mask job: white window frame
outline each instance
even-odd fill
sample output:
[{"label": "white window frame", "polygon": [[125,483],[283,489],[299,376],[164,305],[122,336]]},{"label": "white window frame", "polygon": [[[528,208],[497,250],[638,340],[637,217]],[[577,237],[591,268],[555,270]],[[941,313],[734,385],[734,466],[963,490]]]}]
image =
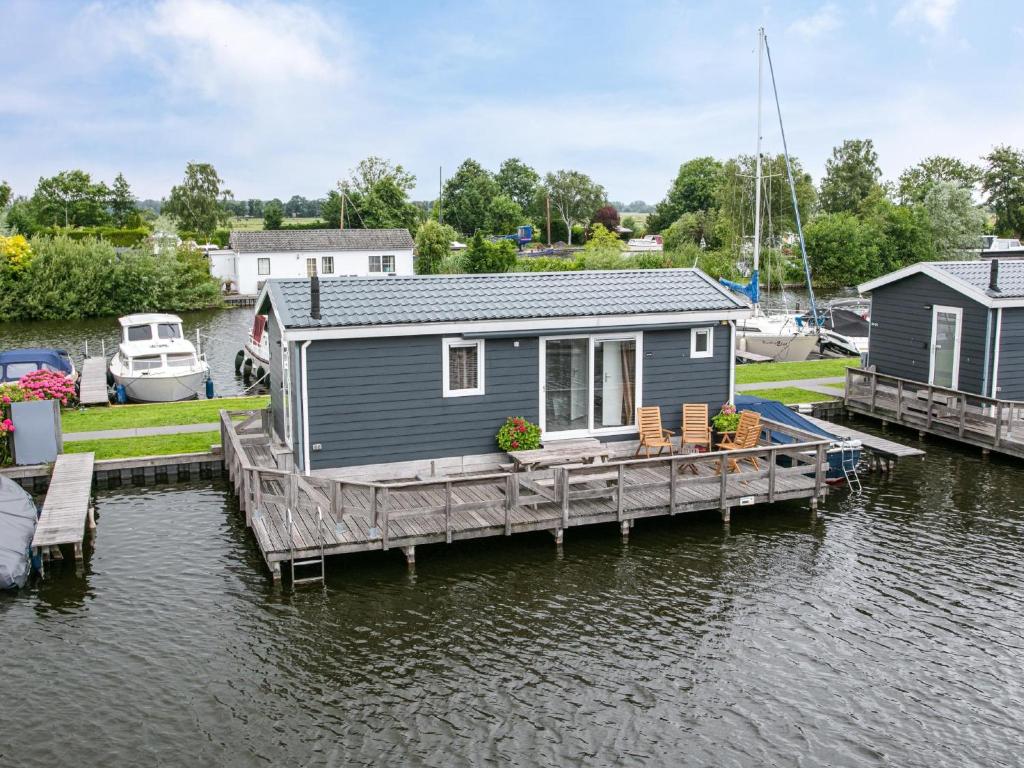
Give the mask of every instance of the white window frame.
[{"label": "white window frame", "polygon": [[[319,275],[317,258],[315,257],[306,257],[305,261],[306,269],[306,277],[311,277]],[[309,271],[312,266],[312,272]]]},{"label": "white window frame", "polygon": [[282,405],[284,413],[284,441],[289,448],[293,448],[292,435],[292,422],[293,416],[292,412],[290,352],[288,341],[281,339],[282,392]]},{"label": "white window frame", "polygon": [[[467,339],[460,337],[442,338],[442,396],[446,398],[485,395],[485,343],[483,339]],[[477,351],[477,387],[470,389],[463,389],[453,390],[450,386],[449,351],[453,347],[475,347]]]},{"label": "white window frame", "polygon": [[[541,431],[541,440],[554,440],[584,437],[630,434],[638,434],[638,426],[635,422],[636,418],[634,413],[634,425],[594,428],[594,411],[595,389],[594,383],[595,351],[597,343],[605,341],[616,341],[635,340],[635,353],[634,410],[643,406],[642,396],[643,388],[643,331],[632,332],[601,334],[577,334],[539,337],[539,377],[538,381],[539,399],[539,424]],[[571,339],[588,339],[588,368],[587,372],[588,390],[587,399],[588,427],[584,429],[548,432],[546,426],[546,345],[548,341],[565,340]]]},{"label": "white window frame", "polygon": [[325,275],[334,275],[334,256],[321,256],[321,273]]},{"label": "white window frame", "polygon": [[[271,273],[271,261],[270,257],[257,257],[257,266],[258,276],[269,276]],[[264,262],[266,266],[266,271],[263,271]]]},{"label": "white window frame", "polygon": [[963,308],[950,306],[934,305],[932,313],[932,322],[930,342],[929,367],[929,385],[934,385],[935,371],[935,359],[937,328],[937,318],[940,313],[955,315],[956,319],[955,331],[956,335],[956,346],[954,352],[951,388],[956,391],[959,387],[959,377],[962,337]]},{"label": "white window frame", "polygon": [[[394,274],[396,271],[396,257],[392,254],[370,254],[368,258],[368,270],[370,274]],[[390,258],[390,269],[385,269],[385,260]],[[376,269],[375,266],[375,259],[376,261]]]},{"label": "white window frame", "polygon": [[[708,326],[706,327],[695,327],[690,329],[690,358],[710,358],[714,356],[714,326]],[[698,335],[707,332],[708,346],[707,350],[702,352],[697,350],[697,339]]]}]

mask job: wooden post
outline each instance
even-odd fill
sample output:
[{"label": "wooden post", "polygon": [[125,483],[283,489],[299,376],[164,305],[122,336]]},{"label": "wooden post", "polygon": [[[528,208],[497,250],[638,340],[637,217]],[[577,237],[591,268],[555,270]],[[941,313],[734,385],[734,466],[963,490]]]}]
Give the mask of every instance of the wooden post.
[{"label": "wooden post", "polygon": [[622,521],[624,516],[625,505],[624,474],[624,465],[620,462],[617,468],[617,520]]},{"label": "wooden post", "polygon": [[933,385],[928,386],[927,412],[926,425],[930,428],[932,423],[933,415]]},{"label": "wooden post", "polygon": [[452,486],[451,481],[445,481],[445,523],[446,543],[451,544],[452,540],[451,515],[452,499]]},{"label": "wooden post", "polygon": [[768,499],[769,503],[774,503],[776,490],[776,477],[777,449],[773,448],[769,455],[770,465],[769,463],[768,486]]},{"label": "wooden post", "polygon": [[960,412],[959,413],[959,436],[963,437],[965,430],[965,425],[967,405],[967,401],[966,394],[962,394],[958,396]]},{"label": "wooden post", "polygon": [[512,523],[511,516],[512,510],[518,506],[518,497],[519,483],[515,473],[509,473],[506,478],[506,488],[505,493],[506,497],[505,504],[505,535],[508,536],[512,534]]},{"label": "wooden post", "polygon": [[815,484],[815,493],[812,506],[816,508],[818,498],[822,493],[825,476],[824,468],[826,459],[825,452],[825,444],[819,444],[816,451]]},{"label": "wooden post", "polygon": [[258,512],[262,507],[263,503],[262,494],[262,481],[259,469],[253,469],[252,472],[254,492],[254,500],[255,508]]},{"label": "wooden post", "polygon": [[385,550],[389,549],[389,488],[383,487],[381,491],[383,511],[382,544],[382,548]]},{"label": "wooden post", "polygon": [[877,382],[877,373],[872,373],[871,377],[870,400],[870,412],[874,415],[876,408]]},{"label": "wooden post", "polygon": [[407,546],[402,546],[401,549],[406,559],[407,564],[411,569],[415,564],[415,546],[411,545]]},{"label": "wooden post", "polygon": [[1002,420],[1002,414],[1003,404],[1001,401],[997,401],[996,414],[995,418],[996,418],[994,443],[994,447],[998,448],[1001,442]]},{"label": "wooden post", "polygon": [[340,509],[339,511],[340,504],[341,488],[341,481],[331,479],[330,500],[330,507],[332,516],[337,520],[341,519]]},{"label": "wooden post", "polygon": [[373,484],[371,492],[371,509],[372,527],[379,528],[379,504],[378,495],[379,487]]},{"label": "wooden post", "polygon": [[569,489],[570,485],[569,480],[570,469],[564,467],[559,469],[561,473],[559,478],[561,491],[562,513],[562,525],[563,529],[568,527],[569,517]]},{"label": "wooden post", "polygon": [[288,505],[294,510],[298,510],[298,499],[299,495],[298,482],[298,475],[294,473],[289,474]]},{"label": "wooden post", "polygon": [[724,452],[719,459],[720,487],[720,510],[727,510],[727,495],[728,467]]},{"label": "wooden post", "polygon": [[903,402],[903,380],[900,378],[897,382],[897,397],[896,416],[896,420],[900,421],[902,416]]},{"label": "wooden post", "polygon": [[670,515],[676,514],[676,493],[677,475],[678,467],[676,458],[672,458],[669,462],[670,475],[669,484],[669,507]]}]

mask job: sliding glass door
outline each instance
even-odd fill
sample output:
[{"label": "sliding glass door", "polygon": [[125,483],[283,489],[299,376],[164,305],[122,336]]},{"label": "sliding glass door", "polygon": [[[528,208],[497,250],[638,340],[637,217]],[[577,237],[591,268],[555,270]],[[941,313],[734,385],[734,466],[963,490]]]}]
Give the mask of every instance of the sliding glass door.
[{"label": "sliding glass door", "polygon": [[638,386],[638,358],[639,334],[622,337],[583,336],[541,339],[543,432],[550,435],[571,436],[631,431],[635,421]]}]

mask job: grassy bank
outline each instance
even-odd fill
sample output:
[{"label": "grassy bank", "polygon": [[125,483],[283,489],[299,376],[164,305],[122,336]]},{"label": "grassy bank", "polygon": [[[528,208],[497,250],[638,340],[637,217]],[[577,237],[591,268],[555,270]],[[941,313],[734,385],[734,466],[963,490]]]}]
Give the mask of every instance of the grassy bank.
[{"label": "grassy bank", "polygon": [[211,446],[220,443],[220,433],[216,431],[127,438],[103,439],[67,442],[64,449],[66,453],[75,453],[94,452],[96,460],[143,457],[144,456],[202,452],[209,451]]},{"label": "grassy bank", "polygon": [[802,404],[820,402],[838,399],[841,392],[837,391],[835,398],[816,392],[796,387],[782,387],[757,390],[748,390],[740,393],[744,395],[752,395],[766,399],[778,401],[787,405]]},{"label": "grassy bank", "polygon": [[805,379],[840,377],[845,376],[847,368],[859,365],[858,358],[836,358],[812,361],[746,364],[736,367],[736,384],[748,384]]},{"label": "grassy bank", "polygon": [[267,406],[269,398],[265,396],[186,401],[182,402],[140,405],[127,405],[64,411],[62,415],[63,430],[67,433],[163,426],[213,423],[218,421],[220,409],[259,409]]}]

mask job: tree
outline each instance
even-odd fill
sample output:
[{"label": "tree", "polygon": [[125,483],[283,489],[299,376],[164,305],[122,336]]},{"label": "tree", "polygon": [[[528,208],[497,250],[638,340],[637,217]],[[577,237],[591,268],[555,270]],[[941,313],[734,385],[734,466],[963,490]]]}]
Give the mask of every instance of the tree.
[{"label": "tree", "polygon": [[521,206],[505,194],[499,194],[492,199],[487,211],[486,228],[489,233],[496,235],[504,235],[515,233],[518,227],[524,223],[524,214]]},{"label": "tree", "polygon": [[717,248],[725,244],[722,240],[719,228],[719,217],[717,212],[713,210],[685,213],[663,232],[664,240],[664,247],[666,251],[675,251],[680,250],[686,245],[703,245],[709,248]]},{"label": "tree", "polygon": [[615,207],[611,205],[606,205],[599,208],[595,213],[593,217],[593,222],[600,224],[606,229],[613,232],[619,226],[620,222],[619,214]]},{"label": "tree", "polygon": [[327,197],[323,201],[320,206],[320,217],[324,220],[327,227],[337,229],[340,227],[342,202],[341,193],[336,190],[332,190],[327,193]]},{"label": "tree", "polygon": [[30,203],[36,226],[52,226],[77,227],[102,225],[108,221],[107,204],[110,192],[103,182],[93,183],[89,173],[79,170],[61,172],[51,178],[40,178]]},{"label": "tree", "polygon": [[258,199],[251,199],[246,202],[246,216],[253,217],[259,218],[263,216],[263,201]]},{"label": "tree", "polygon": [[8,203],[11,199],[12,195],[12,189],[9,183],[5,181],[0,181],[0,210],[6,208]]},{"label": "tree", "polygon": [[534,169],[517,158],[513,157],[505,160],[501,165],[495,177],[500,192],[519,205],[520,209],[524,211],[528,210],[535,200],[540,177]]},{"label": "tree", "polygon": [[842,145],[833,149],[831,158],[826,161],[826,170],[820,186],[819,197],[822,209],[827,213],[858,212],[862,204],[880,185],[881,171],[878,165],[878,156],[874,149],[872,140],[845,140]]},{"label": "tree", "polygon": [[903,171],[899,178],[897,192],[899,201],[904,204],[922,203],[930,190],[935,184],[944,182],[968,189],[972,188],[980,181],[981,169],[977,166],[965,163],[957,158],[941,156],[929,156],[916,165]]},{"label": "tree", "polygon": [[994,148],[984,159],[986,163],[981,180],[987,203],[996,215],[995,231],[999,236],[1024,237],[1024,152],[1006,145],[1001,145]]},{"label": "tree", "polygon": [[124,228],[137,219],[137,207],[130,186],[124,177],[122,173],[118,173],[111,188],[109,203],[112,221],[115,225]]},{"label": "tree", "polygon": [[283,213],[292,218],[304,215],[305,210],[308,202],[304,197],[294,194],[284,206]]},{"label": "tree", "polygon": [[508,272],[515,266],[517,254],[516,246],[510,240],[500,240],[496,242],[490,242],[486,240],[481,232],[477,231],[471,240],[465,254],[466,271],[470,273],[485,274]]},{"label": "tree", "polygon": [[683,163],[665,198],[656,205],[653,212],[647,219],[647,227],[649,232],[659,232],[671,225],[684,213],[709,210],[717,205],[719,190],[723,181],[723,165],[713,157],[704,156]]},{"label": "tree", "polygon": [[383,177],[373,183],[367,193],[353,192],[348,198],[352,211],[346,210],[346,226],[353,226],[356,222],[360,228],[374,229],[387,228],[405,228],[415,232],[419,216],[417,208],[408,201],[407,192],[394,177]]},{"label": "tree", "polygon": [[231,197],[230,190],[222,189],[223,181],[211,164],[189,162],[186,167],[185,175],[181,184],[173,187],[166,202],[162,207],[162,212],[170,216],[175,222],[179,230],[193,232],[205,237],[210,237],[220,224],[227,222],[230,217],[221,199]]},{"label": "tree", "polygon": [[928,191],[921,205],[927,217],[929,234],[937,258],[946,260],[964,258],[964,252],[975,249],[985,226],[986,215],[974,203],[969,189],[957,183],[948,181],[937,181]]},{"label": "tree", "polygon": [[561,170],[554,173],[548,173],[545,178],[545,189],[550,198],[552,208],[556,210],[564,223],[568,232],[568,244],[572,243],[572,227],[575,223],[589,221],[594,211],[605,201],[605,192],[602,186],[592,181],[586,174],[571,170]]},{"label": "tree", "polygon": [[382,180],[389,179],[395,183],[403,192],[408,193],[415,184],[415,176],[404,169],[402,165],[397,165],[386,159],[376,156],[370,156],[360,161],[356,167],[350,170],[349,179],[339,182],[339,188],[349,193],[368,194],[373,187]]},{"label": "tree", "polygon": [[920,206],[897,205],[884,196],[879,196],[866,205],[860,218],[862,226],[873,228],[877,249],[877,262],[870,272],[861,275],[859,279],[869,279],[914,263],[935,259],[935,245],[933,241],[927,212]]},{"label": "tree", "polygon": [[285,211],[280,202],[276,200],[271,200],[263,207],[264,229],[269,230],[276,230],[281,228]]},{"label": "tree", "polygon": [[592,228],[590,237],[585,245],[585,250],[589,252],[593,251],[600,252],[612,252],[616,254],[620,253],[623,248],[623,244],[615,232],[608,229],[600,223],[595,223]]},{"label": "tree", "polygon": [[[753,235],[754,224],[756,157],[752,155],[740,155],[725,162],[717,202],[719,217],[715,224],[722,245],[728,245],[734,238]],[[784,154],[762,156],[762,240],[767,243],[770,238],[784,233],[797,231]],[[810,175],[804,171],[798,158],[792,157],[791,164],[802,223],[808,221],[816,201],[817,193]]]},{"label": "tree", "polygon": [[499,187],[493,176],[473,159],[466,159],[445,183],[442,192],[442,212],[444,220],[459,232],[468,235],[487,228],[487,217],[491,202],[499,193]]},{"label": "tree", "polygon": [[417,231],[415,240],[416,244],[416,274],[437,274],[444,258],[451,252],[451,243],[456,240],[457,234],[452,227],[439,223],[435,220],[429,219],[422,224]]},{"label": "tree", "polygon": [[808,224],[804,231],[807,250],[815,283],[824,286],[837,287],[855,284],[880,273],[879,266],[879,246],[880,234],[877,229],[869,223],[864,223],[849,211],[818,216]]}]

